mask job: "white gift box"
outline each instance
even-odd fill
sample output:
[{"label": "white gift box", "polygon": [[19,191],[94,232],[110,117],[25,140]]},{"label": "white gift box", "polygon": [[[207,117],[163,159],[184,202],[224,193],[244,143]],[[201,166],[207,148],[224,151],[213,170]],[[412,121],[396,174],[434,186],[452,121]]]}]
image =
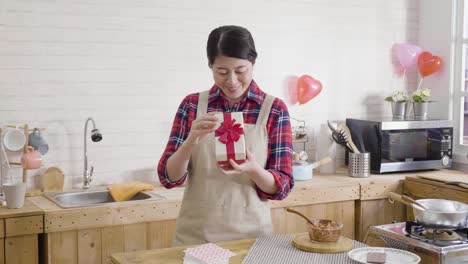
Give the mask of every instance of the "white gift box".
[{"label": "white gift box", "polygon": [[236,254],[228,250],[211,243],[207,243],[193,248],[189,248],[184,251],[185,253],[184,260],[183,264],[229,264],[229,258],[236,255]]},{"label": "white gift box", "polygon": [[[244,131],[243,132],[244,127],[243,112],[234,112],[226,113],[218,112],[214,114],[218,119],[218,123],[215,128],[215,155],[219,166],[224,169],[232,169],[228,159],[231,159],[239,164],[244,162],[246,158],[246,151]],[[223,139],[228,141],[227,143],[223,142]]]}]

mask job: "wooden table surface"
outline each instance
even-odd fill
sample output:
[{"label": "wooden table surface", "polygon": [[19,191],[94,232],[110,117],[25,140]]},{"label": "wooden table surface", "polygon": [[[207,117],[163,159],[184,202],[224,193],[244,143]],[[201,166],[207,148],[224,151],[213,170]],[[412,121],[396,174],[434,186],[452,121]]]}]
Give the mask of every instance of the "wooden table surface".
[{"label": "wooden table surface", "polygon": [[[111,259],[112,263],[117,264],[166,264],[178,264],[183,263],[184,249],[195,246],[184,246],[182,247],[177,247],[161,249],[146,250],[130,252],[127,252],[112,254]],[[235,253],[237,255],[230,258],[230,264],[241,264],[243,259],[247,254],[250,248],[256,240],[254,239],[247,239],[243,240],[240,240],[216,243],[216,244]]]}]

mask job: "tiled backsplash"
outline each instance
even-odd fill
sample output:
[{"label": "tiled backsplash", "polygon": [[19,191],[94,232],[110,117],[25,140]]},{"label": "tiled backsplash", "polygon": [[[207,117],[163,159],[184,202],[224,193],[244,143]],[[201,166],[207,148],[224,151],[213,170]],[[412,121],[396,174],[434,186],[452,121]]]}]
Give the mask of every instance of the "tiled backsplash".
[{"label": "tiled backsplash", "polygon": [[[394,89],[406,86],[407,80],[393,74],[390,56],[391,45],[398,42],[417,42],[419,1],[407,0],[388,1],[384,0],[240,1],[233,2],[207,1],[137,1],[81,0],[70,2],[0,0],[0,124],[24,124],[46,128],[44,134],[50,145],[49,153],[45,156],[46,166],[58,166],[66,173],[65,187],[80,183],[83,169],[83,130],[85,118],[93,116],[104,137],[101,143],[88,143],[89,161],[95,168],[94,184],[119,182],[134,179],[145,180],[156,179],[156,165],[165,145],[177,106],[186,94],[207,89],[214,83],[207,63],[205,48],[207,36],[214,27],[226,24],[237,24],[247,27],[254,36],[259,55],[253,77],[264,91],[286,100],[287,76],[309,74],[323,83],[323,92],[304,106],[290,106],[291,115],[306,120],[311,140],[305,145],[311,157],[315,157],[315,143],[319,128],[327,119],[341,120],[349,116],[360,116],[389,112],[390,108],[383,103],[383,97]],[[407,73],[410,84],[414,86],[415,71]],[[15,177],[21,178],[20,168],[11,171]],[[28,174],[32,178],[41,171],[32,171]]]}]

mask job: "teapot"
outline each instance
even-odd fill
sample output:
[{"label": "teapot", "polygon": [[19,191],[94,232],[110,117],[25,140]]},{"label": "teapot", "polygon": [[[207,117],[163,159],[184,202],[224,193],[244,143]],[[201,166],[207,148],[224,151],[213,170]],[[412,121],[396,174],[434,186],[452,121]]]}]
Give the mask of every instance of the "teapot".
[{"label": "teapot", "polygon": [[42,157],[39,151],[30,146],[28,146],[26,151],[23,155],[21,159],[21,165],[22,165],[24,169],[37,169],[41,167],[42,161]]}]

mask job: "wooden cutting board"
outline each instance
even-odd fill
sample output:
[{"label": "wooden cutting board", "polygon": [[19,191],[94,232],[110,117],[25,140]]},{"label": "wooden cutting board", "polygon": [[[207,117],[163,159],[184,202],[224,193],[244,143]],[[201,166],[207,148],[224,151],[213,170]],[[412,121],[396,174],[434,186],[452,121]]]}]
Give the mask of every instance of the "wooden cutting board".
[{"label": "wooden cutting board", "polygon": [[42,187],[44,192],[46,192],[63,191],[64,179],[64,173],[59,168],[55,167],[49,167],[44,173],[42,176]]},{"label": "wooden cutting board", "polygon": [[310,252],[321,253],[337,253],[349,251],[353,248],[353,243],[351,239],[341,236],[336,243],[318,243],[310,240],[308,233],[302,233],[295,236],[293,240],[293,246],[301,250]]},{"label": "wooden cutting board", "polygon": [[420,178],[447,183],[451,183],[449,184],[454,185],[465,188],[468,188],[468,174],[458,175],[459,174],[455,175],[416,175]]}]

